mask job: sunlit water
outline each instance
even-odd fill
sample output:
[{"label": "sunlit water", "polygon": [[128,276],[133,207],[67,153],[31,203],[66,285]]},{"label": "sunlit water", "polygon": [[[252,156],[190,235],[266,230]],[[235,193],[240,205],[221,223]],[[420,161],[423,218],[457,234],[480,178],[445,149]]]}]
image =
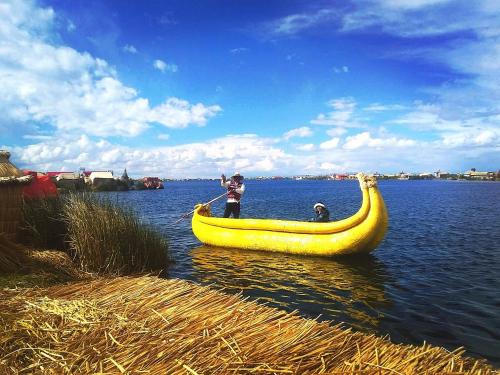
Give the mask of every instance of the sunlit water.
[{"label": "sunlit water", "polygon": [[[194,203],[207,201],[223,192],[216,181],[191,181],[187,182],[167,182],[164,190],[115,193],[109,196],[131,205],[144,220],[153,224],[169,237],[171,254],[175,261],[168,271],[168,277],[187,279],[221,288],[230,293],[239,292],[246,296],[289,311],[297,310],[304,316],[341,322],[360,331],[388,335],[395,342],[420,344],[424,341],[451,349],[464,345],[469,355],[483,356],[500,367],[500,183],[443,181],[380,181],[379,185],[389,211],[389,229],[385,240],[371,256],[346,259],[330,259],[207,247],[200,244],[192,233],[189,219],[174,225],[179,216],[193,208]],[[334,219],[340,219],[355,213],[361,204],[361,194],[356,181],[299,181],[279,180],[275,181],[246,181],[247,191],[242,202],[242,216],[306,220],[313,215],[312,206],[319,199],[328,205]],[[222,201],[213,205],[213,214],[221,215],[224,207]]]}]

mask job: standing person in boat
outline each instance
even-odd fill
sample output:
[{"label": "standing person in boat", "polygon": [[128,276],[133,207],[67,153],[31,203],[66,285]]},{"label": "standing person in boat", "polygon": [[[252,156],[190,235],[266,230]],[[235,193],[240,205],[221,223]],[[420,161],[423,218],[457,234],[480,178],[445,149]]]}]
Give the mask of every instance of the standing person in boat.
[{"label": "standing person in boat", "polygon": [[235,172],[228,182],[226,179],[226,177],[223,173],[221,176],[221,186],[227,188],[227,200],[224,213],[224,218],[229,218],[232,214],[234,218],[239,218],[240,212],[240,201],[241,197],[245,190],[245,186],[243,182],[244,177],[239,174],[239,172]]},{"label": "standing person in boat", "polygon": [[330,218],[330,214],[328,209],[326,207],[322,202],[317,202],[314,206],[315,215],[316,216],[308,221],[315,222],[329,222]]}]

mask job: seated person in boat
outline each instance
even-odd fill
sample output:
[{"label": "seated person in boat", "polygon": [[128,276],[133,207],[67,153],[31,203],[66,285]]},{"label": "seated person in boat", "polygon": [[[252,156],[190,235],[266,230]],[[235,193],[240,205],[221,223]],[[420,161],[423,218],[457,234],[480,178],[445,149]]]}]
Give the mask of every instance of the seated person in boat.
[{"label": "seated person in boat", "polygon": [[223,173],[221,176],[221,186],[227,188],[227,200],[224,213],[224,218],[228,218],[232,214],[234,218],[239,218],[240,212],[240,201],[241,197],[245,190],[245,186],[243,182],[244,178],[237,171],[227,182],[226,177]]},{"label": "seated person in boat", "polygon": [[316,216],[308,221],[312,222],[329,222],[330,218],[329,210],[326,207],[322,202],[319,202],[314,205],[314,209]]}]

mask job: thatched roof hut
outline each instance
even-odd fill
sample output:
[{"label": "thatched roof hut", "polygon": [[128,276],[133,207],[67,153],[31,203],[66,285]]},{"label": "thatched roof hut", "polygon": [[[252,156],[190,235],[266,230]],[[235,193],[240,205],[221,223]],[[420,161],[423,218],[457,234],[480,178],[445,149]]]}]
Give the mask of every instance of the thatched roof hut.
[{"label": "thatched roof hut", "polygon": [[23,176],[23,173],[9,161],[10,153],[4,150],[0,150],[0,233],[4,233],[7,238],[14,239],[17,231],[17,227],[21,218],[22,196],[23,186],[31,182],[32,176]]}]

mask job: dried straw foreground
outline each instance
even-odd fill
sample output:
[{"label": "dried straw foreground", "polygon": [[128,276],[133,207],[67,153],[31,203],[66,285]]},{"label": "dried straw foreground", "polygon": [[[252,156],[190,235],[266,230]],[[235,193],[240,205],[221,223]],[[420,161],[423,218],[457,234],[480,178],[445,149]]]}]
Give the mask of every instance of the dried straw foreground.
[{"label": "dried straw foreground", "polygon": [[5,234],[0,233],[0,288],[5,287],[20,287],[45,286],[57,283],[87,279],[93,275],[84,272],[76,268],[71,259],[65,252],[49,250],[40,251],[28,248],[24,246],[9,240]]},{"label": "dried straw foreground", "polygon": [[391,344],[388,340],[343,329],[251,302],[182,280],[165,280],[152,277],[123,277],[112,279],[101,279],[58,286],[43,290],[30,289],[22,295],[7,291],[0,292],[1,304],[0,373],[70,373],[237,374],[456,374],[462,373],[487,374],[496,373],[484,362],[463,357],[461,351],[450,352],[430,345],[416,346]]}]

